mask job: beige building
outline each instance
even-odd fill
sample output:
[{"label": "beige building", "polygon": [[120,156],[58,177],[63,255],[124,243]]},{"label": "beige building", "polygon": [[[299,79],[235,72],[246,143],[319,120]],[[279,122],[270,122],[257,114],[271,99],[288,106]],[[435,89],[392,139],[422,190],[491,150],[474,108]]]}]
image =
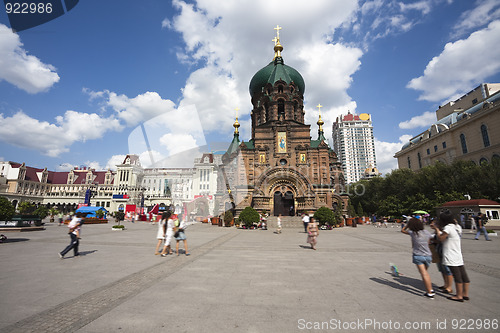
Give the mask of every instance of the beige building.
[{"label": "beige building", "polygon": [[500,158],[500,106],[500,84],[490,84],[484,83],[460,98],[441,107],[436,111],[437,121],[424,132],[410,139],[395,156],[398,160],[398,167],[411,169],[416,171],[437,161],[449,164],[456,159],[472,161],[477,164],[489,162],[493,159]]}]

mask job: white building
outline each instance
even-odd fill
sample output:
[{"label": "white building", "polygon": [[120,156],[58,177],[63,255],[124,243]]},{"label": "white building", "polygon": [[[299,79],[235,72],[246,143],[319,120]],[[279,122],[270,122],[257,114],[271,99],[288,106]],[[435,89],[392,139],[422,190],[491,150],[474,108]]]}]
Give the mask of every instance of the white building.
[{"label": "white building", "polygon": [[370,114],[364,113],[357,115],[349,113],[346,115],[341,115],[333,125],[332,135],[333,139],[333,148],[342,164],[345,179],[347,183],[351,183],[359,181],[365,174],[366,168],[376,168],[376,161],[373,128]]}]

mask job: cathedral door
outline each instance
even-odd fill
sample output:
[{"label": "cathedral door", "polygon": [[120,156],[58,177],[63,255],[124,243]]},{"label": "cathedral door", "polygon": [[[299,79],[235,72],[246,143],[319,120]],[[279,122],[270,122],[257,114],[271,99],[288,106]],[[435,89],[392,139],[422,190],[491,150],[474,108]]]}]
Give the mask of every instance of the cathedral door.
[{"label": "cathedral door", "polygon": [[277,190],[274,194],[274,216],[278,216],[280,213],[284,216],[292,216],[295,214],[294,199],[294,194],[290,191],[286,191],[284,194]]}]

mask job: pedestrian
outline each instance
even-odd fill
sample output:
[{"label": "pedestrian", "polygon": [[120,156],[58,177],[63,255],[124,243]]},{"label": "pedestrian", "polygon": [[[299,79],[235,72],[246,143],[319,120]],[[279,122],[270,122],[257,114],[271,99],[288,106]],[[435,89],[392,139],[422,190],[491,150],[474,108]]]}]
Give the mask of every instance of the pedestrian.
[{"label": "pedestrian", "polygon": [[163,213],[162,217],[159,223],[158,222],[157,238],[158,240],[155,252],[155,255],[160,255],[160,249],[162,244],[165,240],[165,225],[170,215],[170,212],[167,212]]},{"label": "pedestrian", "polygon": [[424,225],[421,219],[413,218],[408,222],[408,224],[400,231],[411,236],[412,244],[412,261],[417,267],[420,274],[426,291],[423,295],[429,298],[434,298],[435,294],[434,290],[433,290],[430,276],[428,272],[428,268],[432,261],[432,253],[429,247],[429,241],[433,236],[426,230],[424,230]]},{"label": "pedestrian", "polygon": [[462,229],[465,229],[465,216],[464,214],[460,214],[460,222]]},{"label": "pedestrian", "polygon": [[475,240],[478,240],[481,233],[483,231],[486,241],[491,241],[491,240],[488,235],[487,231],[485,227],[485,221],[486,219],[484,215],[480,212],[479,212],[477,216],[477,232],[475,238]]},{"label": "pedestrian", "polygon": [[308,231],[307,229],[308,225],[308,224],[310,220],[310,218],[307,211],[305,211],[303,216],[302,219],[304,225],[304,229],[307,234]]},{"label": "pedestrian", "polygon": [[310,221],[308,222],[307,229],[308,236],[307,239],[307,243],[311,244],[311,248],[316,251],[317,237],[319,232],[318,228],[318,224],[315,222],[314,218],[310,218]]},{"label": "pedestrian", "polygon": [[469,289],[470,281],[465,269],[461,248],[461,241],[462,229],[450,212],[445,212],[440,214],[438,224],[432,226],[436,233],[438,238],[443,244],[443,264],[449,267],[455,280],[456,294],[454,297],[448,297],[449,300],[460,302],[464,302],[464,300],[469,300]]},{"label": "pedestrian", "polygon": [[75,257],[79,256],[78,248],[79,246],[80,231],[82,218],[82,214],[81,213],[77,213],[68,225],[70,238],[71,240],[70,244],[62,251],[59,253],[59,257],[64,260],[64,256],[72,249],[73,249]]},{"label": "pedestrian", "polygon": [[165,242],[164,247],[162,251],[161,256],[164,257],[170,254],[173,254],[170,243],[171,243],[173,235],[174,235],[174,220],[178,217],[174,214],[168,213],[170,214],[165,225],[163,226],[165,233]]},{"label": "pedestrian", "polygon": [[178,257],[179,255],[179,242],[182,240],[184,243],[184,252],[186,256],[189,256],[190,254],[188,251],[187,239],[185,235],[185,230],[187,227],[187,225],[183,219],[179,220],[180,219],[176,219],[174,222],[175,228],[175,232],[174,236],[176,240],[176,252]]},{"label": "pedestrian", "polygon": [[[453,280],[452,273],[448,266],[443,264],[443,246],[442,242],[438,238],[436,233],[432,237],[430,244],[431,251],[433,256],[433,263],[436,263],[439,272],[441,272],[443,278],[444,284],[443,286],[439,286],[438,289],[442,292],[447,294],[451,294],[453,290]],[[438,222],[433,219],[431,225],[431,229],[433,224],[435,224]]]},{"label": "pedestrian", "polygon": [[59,226],[63,224],[63,213],[61,212],[59,212],[58,215]]},{"label": "pedestrian", "polygon": [[277,218],[277,228],[276,233],[279,234],[281,233],[282,228],[281,223],[281,219],[282,215],[280,213]]},{"label": "pedestrian", "polygon": [[477,230],[477,228],[474,216],[471,216],[471,233],[472,231],[473,230]]}]

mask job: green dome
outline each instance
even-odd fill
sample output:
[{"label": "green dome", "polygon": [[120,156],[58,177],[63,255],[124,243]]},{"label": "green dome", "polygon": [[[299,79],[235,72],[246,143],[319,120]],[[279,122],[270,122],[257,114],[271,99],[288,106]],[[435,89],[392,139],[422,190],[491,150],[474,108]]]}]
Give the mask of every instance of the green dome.
[{"label": "green dome", "polygon": [[250,82],[249,88],[251,97],[256,93],[261,92],[263,87],[269,83],[273,85],[279,80],[282,80],[289,84],[293,81],[299,90],[301,94],[304,94],[305,88],[305,84],[303,79],[301,75],[298,71],[291,67],[284,64],[282,57],[278,57],[271,62],[265,67],[258,71],[253,77]]}]

